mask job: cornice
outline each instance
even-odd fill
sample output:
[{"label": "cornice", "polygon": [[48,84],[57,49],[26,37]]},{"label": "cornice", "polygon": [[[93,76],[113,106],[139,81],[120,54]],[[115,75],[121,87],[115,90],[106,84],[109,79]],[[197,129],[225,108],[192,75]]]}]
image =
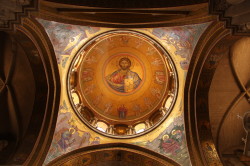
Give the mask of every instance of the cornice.
[{"label": "cornice", "polygon": [[210,21],[215,20],[216,17],[208,15],[208,4],[204,3],[184,6],[171,7],[159,8],[139,8],[134,9],[130,8],[126,9],[112,8],[88,7],[84,6],[77,6],[44,1],[41,4],[40,12],[36,16],[43,19],[65,23],[72,24],[88,26],[108,27],[117,28],[141,28],[160,27],[175,26],[191,24],[201,23]]},{"label": "cornice", "polygon": [[[6,3],[11,6],[11,2],[8,2],[4,1],[0,3],[0,7],[2,3],[3,12],[4,11],[9,11],[1,14],[7,15],[1,19],[0,20],[0,21],[4,22],[4,24],[0,24],[0,31],[11,31],[15,30],[15,25],[17,25],[21,24],[21,22],[22,18],[29,17],[30,13],[33,12],[38,11],[39,0],[29,0],[27,4],[18,4],[18,2],[16,2],[16,6],[12,6],[13,8],[11,9],[4,6],[7,5],[3,3]],[[8,15],[7,17],[8,14],[14,15],[14,18],[11,18],[7,19]],[[19,11],[20,10],[22,11]]]},{"label": "cornice", "polygon": [[[237,4],[231,4],[226,0],[209,0],[209,13],[213,15],[217,15],[217,16],[219,20],[224,22],[225,23],[225,27],[232,30],[232,33],[235,35],[244,36],[248,36],[250,35],[250,31],[248,26],[249,22],[249,16],[249,12],[245,14],[246,10],[243,14],[238,11],[237,12],[233,14],[228,13],[229,10],[234,11],[236,10],[235,7],[244,9],[243,8],[244,6],[249,8],[250,3],[246,0],[242,2],[240,0],[239,2],[241,3]],[[240,16],[242,20],[248,20],[248,22],[246,21],[242,24],[235,23],[235,21],[234,21],[236,17],[238,17],[237,20]]]}]

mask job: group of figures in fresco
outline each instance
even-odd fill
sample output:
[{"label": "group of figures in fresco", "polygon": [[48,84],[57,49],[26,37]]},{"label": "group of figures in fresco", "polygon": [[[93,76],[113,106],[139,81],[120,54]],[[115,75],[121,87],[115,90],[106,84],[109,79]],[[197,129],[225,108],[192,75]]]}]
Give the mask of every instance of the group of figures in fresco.
[{"label": "group of figures in fresco", "polygon": [[180,65],[183,70],[187,70],[188,69],[191,58],[194,48],[195,47],[197,43],[199,38],[209,23],[203,23],[205,24],[201,24],[186,26],[179,27],[161,28],[154,28],[152,32],[152,34],[162,40],[167,44],[174,46],[176,50],[175,54],[180,56],[184,59],[180,62]]},{"label": "group of figures in fresco", "polygon": [[61,65],[64,68],[70,56],[72,51],[80,42],[88,37],[87,33],[92,34],[93,34],[99,31],[101,29],[98,27],[81,26],[66,24],[62,24],[57,22],[42,20],[43,19],[38,19],[38,20],[44,27],[46,31],[49,36],[51,41],[53,44],[54,49],[57,61],[57,63]]},{"label": "group of figures in fresco", "polygon": [[[51,160],[73,150],[83,147],[91,145],[95,145],[100,144],[100,138],[98,137],[92,137],[90,133],[82,130],[77,127],[74,122],[74,118],[73,120],[70,112],[66,112],[64,113],[60,112],[58,116],[57,127],[54,134],[54,138],[51,145],[50,149],[45,162],[46,163],[50,162]],[[65,102],[64,101],[64,106],[62,105],[61,104],[60,109],[67,109]]]},{"label": "group of figures in fresco", "polygon": [[161,153],[169,153],[173,155],[175,155],[179,152],[181,151],[182,142],[183,142],[184,137],[183,133],[184,127],[183,125],[181,126],[175,126],[170,133],[165,133],[160,141],[160,143],[159,147],[161,151]]},{"label": "group of figures in fresco", "polygon": [[166,128],[164,132],[163,132],[156,138],[152,141],[140,142],[135,143],[136,145],[143,146],[160,153],[186,166],[190,165],[189,157],[185,140],[185,134],[183,120],[183,115],[176,117],[172,123]]},{"label": "group of figures in fresco", "polygon": [[[74,147],[72,146],[75,142],[77,145],[77,142],[80,145],[77,147],[81,147],[85,145],[95,145],[100,143],[100,138],[96,136],[92,142],[90,142],[90,135],[89,133],[78,129],[77,126],[71,126],[75,128],[65,129],[63,130],[65,131],[61,131],[60,136],[59,142],[58,140],[57,142],[57,146],[58,144],[62,152],[63,151],[69,151]],[[83,132],[82,139],[80,143],[80,144],[77,141],[73,136],[75,132],[79,132],[77,131]]]}]

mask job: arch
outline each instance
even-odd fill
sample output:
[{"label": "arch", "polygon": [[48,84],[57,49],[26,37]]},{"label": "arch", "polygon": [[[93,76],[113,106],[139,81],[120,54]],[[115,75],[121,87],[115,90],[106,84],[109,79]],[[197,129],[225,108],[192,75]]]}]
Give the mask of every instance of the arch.
[{"label": "arch", "polygon": [[5,59],[1,63],[4,68],[1,74],[2,85],[0,89],[0,96],[2,100],[0,106],[0,110],[5,110],[0,112],[1,120],[4,118],[4,120],[1,124],[0,137],[0,143],[7,143],[7,146],[0,150],[0,164],[15,165],[42,165],[51,142],[57,118],[60,96],[60,79],[53,47],[45,31],[35,19],[26,18],[22,20],[23,24],[16,27],[16,31],[11,33],[1,32],[5,35],[3,42],[6,47],[2,47],[1,58]]},{"label": "arch", "polygon": [[134,166],[139,164],[143,166],[151,166],[149,165],[156,166],[180,166],[176,162],[160,154],[144,148],[135,145],[122,143],[110,143],[108,144],[101,144],[92,146],[84,147],[80,149],[75,150],[64,155],[59,157],[48,164],[48,166],[71,165],[82,165],[82,166],[86,165],[90,166],[94,165],[99,166],[107,164],[111,165],[120,164],[129,165]]},{"label": "arch", "polygon": [[[214,74],[214,73],[221,58],[219,56],[224,56],[228,49],[229,50],[233,43],[239,39],[239,37],[232,36],[229,30],[225,29],[222,23],[217,22],[213,22],[203,34],[195,49],[191,60],[190,67],[188,72],[185,86],[184,99],[184,108],[187,143],[189,150],[191,160],[192,164],[197,165],[222,165],[221,160],[215,145],[212,135],[210,121],[209,117],[208,98],[209,90]],[[215,60],[214,56],[218,56],[216,59]]]}]

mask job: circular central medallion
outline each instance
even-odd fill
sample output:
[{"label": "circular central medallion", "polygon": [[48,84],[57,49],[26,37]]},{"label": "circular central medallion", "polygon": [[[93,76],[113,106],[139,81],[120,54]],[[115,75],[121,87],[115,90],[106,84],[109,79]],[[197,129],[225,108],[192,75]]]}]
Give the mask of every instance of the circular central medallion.
[{"label": "circular central medallion", "polygon": [[145,80],[145,69],[143,63],[139,58],[134,55],[130,53],[119,53],[109,57],[106,61],[103,68],[103,80],[105,80],[106,85],[119,95],[128,95],[133,93],[139,89],[143,84]]},{"label": "circular central medallion", "polygon": [[160,112],[159,110],[165,107],[165,103],[170,93],[173,93],[173,88],[177,87],[171,82],[173,75],[173,69],[171,60],[162,47],[153,40],[143,34],[131,31],[113,31],[99,36],[93,39],[82,48],[73,60],[71,68],[72,72],[70,76],[71,86],[71,91],[75,93],[75,99],[78,98],[78,102],[77,107],[81,106],[81,108],[77,109],[79,114],[93,124],[99,121],[108,125],[105,131],[112,125],[121,130],[123,125],[127,133],[128,126],[132,127],[140,122],[150,121],[147,125],[153,125],[154,117],[157,117]]}]

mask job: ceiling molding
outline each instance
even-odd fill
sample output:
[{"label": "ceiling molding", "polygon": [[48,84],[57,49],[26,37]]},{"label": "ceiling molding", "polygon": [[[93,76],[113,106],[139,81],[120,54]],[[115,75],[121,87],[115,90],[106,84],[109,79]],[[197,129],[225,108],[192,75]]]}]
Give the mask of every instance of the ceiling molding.
[{"label": "ceiling molding", "polygon": [[4,0],[0,2],[0,11],[1,9],[0,16],[0,31],[13,31],[15,26],[16,25],[21,24],[21,18],[23,18],[28,17],[31,12],[38,11],[38,1],[40,0],[34,0],[14,1]]},{"label": "ceiling molding", "polygon": [[162,8],[167,7],[184,6],[198,4],[207,2],[207,0],[176,0],[172,1],[160,0],[155,1],[153,0],[135,1],[119,0],[115,1],[111,0],[97,0],[93,1],[85,0],[73,0],[75,1],[69,0],[45,0],[48,2],[58,3],[66,5],[71,5],[89,7],[93,7],[112,8],[122,8],[120,9],[129,8]]},{"label": "ceiling molding", "polygon": [[208,4],[204,3],[182,6],[169,7],[155,8],[125,8],[127,9],[115,8],[92,7],[84,6],[78,6],[70,4],[66,4],[44,1],[41,2],[40,12],[35,16],[43,19],[65,23],[72,24],[88,26],[110,27],[115,28],[142,28],[170,26],[174,26],[207,22],[215,19],[215,16],[208,15]]},{"label": "ceiling molding", "polygon": [[225,22],[225,24],[226,28],[231,29],[233,34],[235,35],[246,36],[250,36],[250,10],[249,12],[250,5],[250,1],[246,0],[236,0],[235,3],[236,4],[230,3],[230,0],[210,0],[209,3],[209,13],[218,16],[219,20]]}]

